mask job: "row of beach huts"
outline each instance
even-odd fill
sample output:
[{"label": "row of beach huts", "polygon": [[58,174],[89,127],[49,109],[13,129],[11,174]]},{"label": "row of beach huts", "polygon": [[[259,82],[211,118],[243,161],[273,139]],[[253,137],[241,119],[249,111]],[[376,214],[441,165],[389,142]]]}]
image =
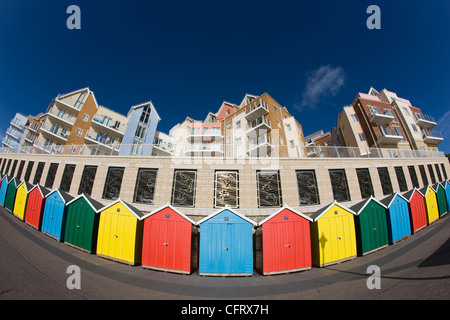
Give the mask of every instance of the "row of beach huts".
[{"label": "row of beach huts", "polygon": [[199,221],[193,220],[169,204],[145,214],[120,199],[105,205],[83,194],[74,196],[58,189],[52,190],[25,182],[18,183],[15,178],[5,176],[1,179],[0,192],[0,204],[15,216],[34,228],[59,241],[88,253],[131,265],[140,265],[145,268],[178,273],[190,274],[197,270],[200,275],[233,276],[251,276],[255,269],[263,275],[293,272],[337,263],[373,252],[395,243],[426,227],[447,213],[450,207],[450,182],[446,181],[418,189],[414,189],[402,194],[396,193],[383,199],[368,198],[350,207],[345,206],[335,201],[312,214],[307,215],[285,205],[263,220],[256,222],[228,207],[219,209]]}]

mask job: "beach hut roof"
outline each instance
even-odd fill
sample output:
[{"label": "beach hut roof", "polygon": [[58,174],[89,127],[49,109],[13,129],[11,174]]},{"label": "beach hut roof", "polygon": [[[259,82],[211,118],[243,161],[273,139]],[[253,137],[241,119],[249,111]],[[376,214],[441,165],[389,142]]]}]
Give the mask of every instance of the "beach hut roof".
[{"label": "beach hut roof", "polygon": [[258,223],[259,227],[260,226],[272,218],[277,215],[284,210],[287,209],[300,216],[312,222],[313,221],[312,218],[290,207],[286,204],[284,206],[275,212]]},{"label": "beach hut roof", "polygon": [[170,208],[172,210],[177,213],[184,218],[189,222],[195,225],[195,221],[190,218],[174,207],[168,203],[168,204],[165,205],[158,208],[153,211],[146,214],[141,217],[140,220],[143,220],[157,213],[166,208]]},{"label": "beach hut roof", "polygon": [[29,183],[24,180],[25,181],[23,181],[17,186],[19,187],[23,184],[24,184],[27,191],[27,193],[32,190],[33,186],[33,185]]},{"label": "beach hut roof", "polygon": [[398,196],[402,198],[406,201],[408,201],[405,197],[400,194],[396,192],[395,194],[390,195],[380,201],[386,206],[384,207],[389,208],[396,196]]},{"label": "beach hut roof", "polygon": [[144,215],[141,211],[130,204],[124,201],[119,197],[118,199],[117,199],[113,202],[102,207],[99,211],[103,211],[108,208],[118,203],[120,203],[126,207],[132,214],[136,216],[137,219],[142,219],[140,218]]},{"label": "beach hut roof", "polygon": [[424,197],[427,194],[428,190],[433,189],[431,190],[436,191],[430,186],[432,185],[428,185],[426,186],[422,187],[424,188],[419,189],[419,191]]},{"label": "beach hut roof", "polygon": [[30,191],[30,192],[36,188],[38,188],[38,189],[44,199],[50,192],[50,190],[38,184],[37,184],[31,188]]},{"label": "beach hut roof", "polygon": [[70,195],[64,191],[63,191],[58,188],[52,191],[45,196],[46,198],[50,196],[52,194],[56,192],[58,193],[63,200],[65,204],[66,204],[73,199],[73,196]]},{"label": "beach hut roof", "polygon": [[417,188],[413,188],[415,189],[412,189],[404,193],[403,196],[407,201],[410,201],[415,191],[419,192],[422,196],[424,194],[420,193],[419,189]]},{"label": "beach hut roof", "polygon": [[374,201],[382,206],[386,208],[386,206],[381,202],[376,199],[372,196],[370,196],[370,197],[350,207],[350,211],[351,210],[357,215],[359,215],[364,209],[371,201]]},{"label": "beach hut roof", "polygon": [[8,181],[8,184],[11,179],[11,177],[7,175],[4,175],[2,179],[1,179],[3,183],[3,179],[4,181],[6,178],[7,183]]},{"label": "beach hut roof", "polygon": [[357,214],[352,210],[345,206],[341,204],[335,200],[330,204],[329,205],[322,208],[313,213],[310,217],[313,219],[313,222],[317,221],[320,217],[328,211],[332,206],[336,205],[342,208],[343,209],[348,211],[355,215]]},{"label": "beach hut roof", "polygon": [[69,205],[74,202],[80,199],[80,198],[84,198],[94,211],[96,213],[100,212],[100,210],[104,205],[96,200],[93,199],[87,195],[85,195],[84,193],[75,197],[66,204]]},{"label": "beach hut roof", "polygon": [[225,206],[225,207],[220,209],[217,211],[198,221],[197,222],[196,224],[199,225],[207,220],[224,211],[227,210],[231,212],[245,220],[253,225],[255,225],[256,227],[257,223],[256,222],[250,219],[229,207],[230,206]]}]

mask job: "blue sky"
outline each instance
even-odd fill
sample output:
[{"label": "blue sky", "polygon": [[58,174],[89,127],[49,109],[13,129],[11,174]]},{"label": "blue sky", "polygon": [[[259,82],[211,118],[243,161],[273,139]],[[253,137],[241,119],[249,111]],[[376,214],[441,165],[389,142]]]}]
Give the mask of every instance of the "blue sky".
[{"label": "blue sky", "polygon": [[[0,0],[0,135],[4,135],[11,119],[18,110],[25,115],[43,113],[54,96],[88,86],[94,91],[99,104],[124,114],[134,105],[152,100],[162,119],[158,128],[165,132],[188,116],[202,121],[209,111],[216,112],[224,100],[239,104],[246,93],[259,95],[266,92],[290,111],[302,125],[305,135],[321,129],[327,131],[336,124],[337,115],[344,105],[350,104],[358,92],[367,92],[371,85],[378,90],[385,88],[409,100],[425,113],[435,117],[446,140],[438,148],[450,154],[450,105],[447,98],[450,86],[450,0],[410,0],[380,1],[376,0],[314,1],[166,1],[42,0],[38,1]],[[374,4],[381,8],[381,30],[370,30],[366,27],[367,7]],[[81,8],[81,30],[68,30],[66,8],[73,3]]]}]

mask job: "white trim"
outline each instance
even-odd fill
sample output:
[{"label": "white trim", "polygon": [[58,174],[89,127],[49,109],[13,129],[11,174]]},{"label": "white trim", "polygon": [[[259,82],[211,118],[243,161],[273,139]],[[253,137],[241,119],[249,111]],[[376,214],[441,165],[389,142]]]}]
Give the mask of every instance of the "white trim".
[{"label": "white trim", "polygon": [[284,210],[287,209],[303,218],[307,219],[308,221],[313,222],[313,219],[298,211],[290,207],[286,204],[284,206],[266,218],[258,223],[258,226],[260,226],[272,218],[277,215]]},{"label": "white trim", "polygon": [[157,213],[166,208],[169,208],[180,215],[180,216],[184,218],[189,222],[194,225],[196,224],[195,221],[190,218],[168,203],[167,204],[158,208],[153,211],[148,213],[140,218],[140,220],[144,220],[149,217]]},{"label": "white trim", "polygon": [[250,223],[255,226],[257,226],[257,223],[254,221],[248,218],[242,214],[234,210],[230,207],[229,206],[225,206],[225,207],[220,209],[204,218],[196,222],[197,225],[199,225],[209,219],[226,210],[230,211],[231,212]]}]

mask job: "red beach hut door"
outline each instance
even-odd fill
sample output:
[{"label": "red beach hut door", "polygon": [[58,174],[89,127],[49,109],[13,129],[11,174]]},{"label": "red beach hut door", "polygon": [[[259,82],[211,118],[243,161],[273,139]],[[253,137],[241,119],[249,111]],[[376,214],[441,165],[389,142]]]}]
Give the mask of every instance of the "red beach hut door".
[{"label": "red beach hut door", "polygon": [[175,270],[190,271],[190,266],[191,230],[191,224],[180,217],[178,218],[175,214],[171,214],[169,219],[164,212],[161,212],[145,221],[144,234],[143,257],[143,265],[170,270]]},{"label": "red beach hut door", "polygon": [[416,192],[414,192],[414,194],[411,199],[410,202],[411,211],[415,213],[412,215],[413,227],[414,231],[415,231],[427,225],[427,215],[425,206],[424,199],[421,195]]}]

